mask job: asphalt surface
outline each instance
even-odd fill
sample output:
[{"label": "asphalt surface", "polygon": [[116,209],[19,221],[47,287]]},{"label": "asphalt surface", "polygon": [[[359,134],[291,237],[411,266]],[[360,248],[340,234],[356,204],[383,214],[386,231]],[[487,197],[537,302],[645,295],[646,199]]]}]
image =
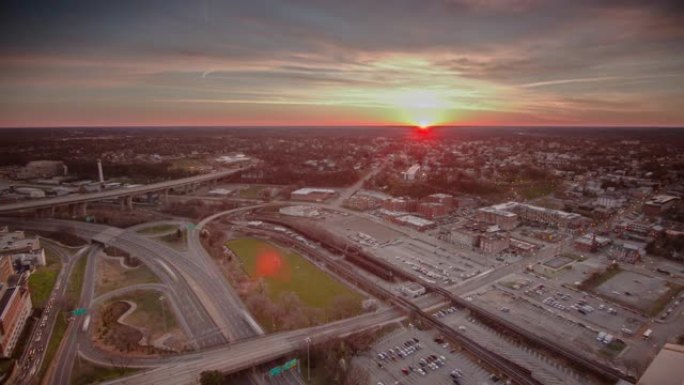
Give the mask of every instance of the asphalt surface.
[{"label": "asphalt surface", "polygon": [[97,201],[125,196],[134,196],[162,190],[220,179],[242,171],[250,167],[250,165],[241,168],[190,177],[135,187],[117,189],[85,194],[76,194],[53,198],[39,199],[0,205],[0,213],[5,213],[66,205],[76,203]]},{"label": "asphalt surface", "polygon": [[[58,317],[64,316],[60,313],[62,309],[62,303],[71,273],[79,257],[90,250],[90,246],[83,247],[71,253],[51,242],[47,242],[43,241],[42,246],[59,256],[63,264],[62,268],[58,274],[53,290],[47,302],[41,317],[34,326],[34,330],[30,337],[30,341],[25,348],[24,355],[18,363],[22,368],[18,376],[15,380],[17,384],[25,384],[30,382],[38,371],[43,363],[48,344],[52,336],[53,330]],[[45,325],[41,322],[45,318]]]}]

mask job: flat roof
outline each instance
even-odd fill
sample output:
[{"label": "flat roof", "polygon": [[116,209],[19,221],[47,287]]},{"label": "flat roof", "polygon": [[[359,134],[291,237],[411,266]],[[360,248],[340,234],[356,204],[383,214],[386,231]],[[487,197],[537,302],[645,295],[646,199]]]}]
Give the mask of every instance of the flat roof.
[{"label": "flat roof", "polygon": [[317,193],[334,194],[337,192],[336,191],[332,189],[314,188],[310,188],[306,187],[308,188],[301,188],[292,192],[292,194],[303,195],[307,195],[313,193]]},{"label": "flat roof", "polygon": [[434,224],[434,222],[425,219],[412,215],[405,215],[397,218],[397,220],[410,224],[418,226],[428,226]]},{"label": "flat roof", "polygon": [[637,385],[680,385],[684,384],[684,346],[668,343],[661,349],[637,383]]}]

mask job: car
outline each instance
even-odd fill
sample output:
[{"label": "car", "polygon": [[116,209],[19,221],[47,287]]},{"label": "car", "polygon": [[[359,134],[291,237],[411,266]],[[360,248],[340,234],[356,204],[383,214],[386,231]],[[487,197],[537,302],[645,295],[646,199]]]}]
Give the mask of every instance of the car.
[{"label": "car", "polygon": [[408,368],[406,367],[402,368],[401,370],[405,375],[409,375],[410,372]]},{"label": "car", "polygon": [[420,368],[417,370],[418,372],[421,376],[425,376],[427,373],[426,371]]}]

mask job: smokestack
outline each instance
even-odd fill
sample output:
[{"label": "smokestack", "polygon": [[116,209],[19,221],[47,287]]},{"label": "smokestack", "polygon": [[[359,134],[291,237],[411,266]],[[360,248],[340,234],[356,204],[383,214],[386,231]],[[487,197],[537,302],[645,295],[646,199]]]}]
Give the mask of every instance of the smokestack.
[{"label": "smokestack", "polygon": [[99,182],[102,184],[104,184],[104,180],[102,164],[100,159],[97,160],[97,161],[99,177]]}]

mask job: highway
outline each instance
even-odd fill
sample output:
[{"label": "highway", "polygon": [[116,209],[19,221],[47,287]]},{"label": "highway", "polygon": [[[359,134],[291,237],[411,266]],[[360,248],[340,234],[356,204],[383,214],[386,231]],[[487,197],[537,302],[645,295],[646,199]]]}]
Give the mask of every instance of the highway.
[{"label": "highway", "polygon": [[[223,301],[222,296],[211,296],[215,283],[210,281],[202,271],[177,251],[167,246],[131,232],[106,226],[72,221],[49,219],[0,218],[0,223],[7,224],[28,229],[36,229],[46,231],[68,231],[85,239],[100,238],[108,238],[108,244],[129,253],[137,258],[159,277],[162,282],[170,288],[174,294],[175,300],[186,323],[191,326],[191,333],[188,337],[199,349],[225,343],[227,339],[223,332],[227,333],[230,325],[226,324],[224,330],[220,330],[213,319],[225,316],[217,312],[211,316],[205,309],[205,303],[211,301],[211,306],[216,309],[221,309],[227,314],[231,313],[230,304]],[[213,305],[217,301],[222,305]],[[165,265],[159,265],[161,260]],[[200,296],[195,294],[200,291]]]},{"label": "highway", "polygon": [[[62,261],[63,265],[58,275],[52,292],[45,307],[41,318],[34,327],[34,332],[30,337],[30,341],[25,348],[24,355],[20,361],[23,369],[16,380],[16,384],[21,384],[30,383],[33,375],[37,373],[43,363],[44,357],[58,317],[63,317],[62,310],[62,305],[69,279],[76,262],[83,254],[88,253],[91,247],[87,246],[81,248],[73,254],[66,252],[60,247],[55,246],[52,242],[42,240],[43,247],[58,255]],[[42,319],[45,319],[45,326],[41,326]]]},{"label": "highway", "polygon": [[168,181],[128,188],[115,189],[92,193],[82,194],[76,194],[59,197],[43,199],[36,199],[8,204],[0,205],[0,213],[6,213],[67,205],[77,203],[91,202],[98,201],[126,196],[134,196],[154,192],[221,179],[252,167],[251,164],[239,168]]},{"label": "highway", "polygon": [[[78,316],[75,321],[70,322],[64,336],[46,379],[45,383],[57,385],[70,383],[71,374],[74,362],[78,349],[78,335],[85,318],[84,316]],[[81,258],[87,258],[85,270],[78,307],[88,307],[94,293],[95,262],[97,254],[101,251],[101,246],[91,246],[86,255],[79,258],[74,258],[74,265]]]},{"label": "highway", "polygon": [[155,384],[176,385],[197,384],[200,372],[207,370],[219,370],[223,372],[237,372],[258,365],[272,361],[297,350],[305,349],[305,343],[304,339],[308,337],[315,341],[322,341],[370,329],[401,320],[404,315],[397,310],[387,310],[310,328],[271,334],[252,338],[223,347],[213,349],[198,353],[170,358],[164,365],[154,369],[103,383],[111,384],[151,385]]}]

